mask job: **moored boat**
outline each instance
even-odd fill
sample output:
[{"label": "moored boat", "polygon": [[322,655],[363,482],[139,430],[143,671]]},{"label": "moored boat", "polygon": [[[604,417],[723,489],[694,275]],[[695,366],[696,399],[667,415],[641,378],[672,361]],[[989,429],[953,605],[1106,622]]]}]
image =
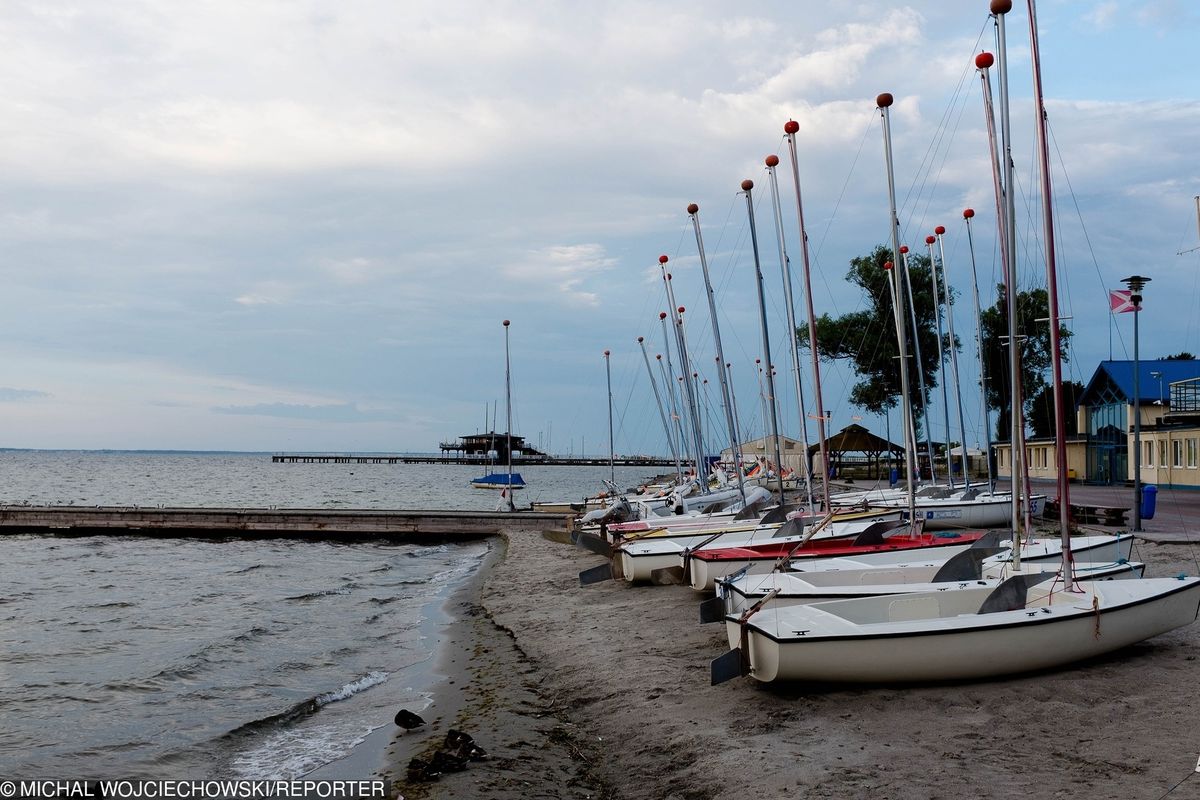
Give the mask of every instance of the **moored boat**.
[{"label": "moored boat", "polygon": [[[1081,582],[1065,589],[1056,575],[1029,586],[1030,575],[1016,575],[1001,585],[852,599],[776,608],[748,619],[727,617],[729,637],[740,645],[725,656],[722,666],[744,662],[748,676],[763,682],[798,681],[872,683],[920,682],[990,678],[1054,667],[1107,653],[1195,621],[1200,613],[1200,577]],[[714,683],[721,676],[714,661]]]}]

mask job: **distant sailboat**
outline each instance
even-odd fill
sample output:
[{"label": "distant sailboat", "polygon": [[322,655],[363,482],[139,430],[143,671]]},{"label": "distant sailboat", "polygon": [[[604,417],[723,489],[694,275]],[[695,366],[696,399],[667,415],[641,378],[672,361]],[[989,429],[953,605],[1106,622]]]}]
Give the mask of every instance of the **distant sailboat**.
[{"label": "distant sailboat", "polygon": [[506,400],[506,438],[507,469],[505,473],[491,473],[472,480],[471,485],[476,488],[502,490],[501,505],[507,506],[507,510],[515,510],[512,498],[512,491],[526,487],[521,474],[512,472],[512,447],[511,432],[512,424],[511,401],[511,377],[508,332],[510,321],[504,319],[505,344]]}]

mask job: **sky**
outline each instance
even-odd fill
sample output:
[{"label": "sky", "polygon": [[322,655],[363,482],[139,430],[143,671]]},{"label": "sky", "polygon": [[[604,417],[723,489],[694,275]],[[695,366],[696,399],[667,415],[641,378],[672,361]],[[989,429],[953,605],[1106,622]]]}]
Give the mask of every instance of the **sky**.
[{"label": "sky", "polygon": [[[616,453],[666,453],[667,447],[637,338],[662,353],[660,254],[667,254],[695,363],[713,364],[712,333],[687,204],[697,202],[743,434],[762,435],[765,417],[755,360],[764,357],[743,180],[751,177],[782,433],[799,438],[778,251],[764,156],[780,154],[783,231],[797,293],[802,289],[796,216],[782,124],[795,118],[817,313],[846,314],[864,300],[844,278],[849,261],[887,239],[888,213],[878,93],[889,92],[902,235],[917,251],[935,224],[946,225],[947,266],[954,289],[969,442],[981,439],[969,306],[970,263],[961,210],[972,206],[976,261],[987,304],[998,276],[988,149],[975,53],[996,48],[987,2],[836,0],[793,2],[231,2],[42,3],[13,0],[0,7],[0,231],[5,301],[0,319],[0,447],[373,452],[422,452],[505,421],[505,319],[509,319],[514,432],[555,453],[609,453],[608,395],[604,351],[609,350]],[[1109,316],[1106,293],[1132,272],[1149,276],[1140,342],[1143,358],[1200,349],[1200,255],[1197,225],[1199,102],[1192,60],[1200,10],[1184,0],[1041,0],[1037,10],[1050,126],[1062,304],[1075,335],[1067,376],[1086,383],[1102,358],[1132,358],[1132,315]],[[1020,2],[1007,18],[1022,288],[1044,285],[1026,6]],[[837,363],[824,365],[825,401],[834,431],[856,421],[882,433],[889,423],[847,404],[853,376]],[[713,374],[705,436],[716,448],[727,443]]]}]

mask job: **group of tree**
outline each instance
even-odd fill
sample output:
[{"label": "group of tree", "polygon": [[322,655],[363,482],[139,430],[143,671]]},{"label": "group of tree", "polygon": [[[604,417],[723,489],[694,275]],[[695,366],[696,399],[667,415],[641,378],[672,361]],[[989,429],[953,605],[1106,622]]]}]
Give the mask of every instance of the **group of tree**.
[{"label": "group of tree", "polygon": [[[848,359],[859,379],[852,388],[849,401],[870,413],[883,413],[900,402],[899,350],[887,262],[894,262],[890,248],[879,244],[871,254],[852,259],[846,279],[863,289],[866,300],[861,309],[835,318],[823,313],[816,321],[818,353],[825,360]],[[937,315],[946,313],[933,293],[930,257],[909,253],[908,258],[908,281],[901,281],[903,291],[911,282],[913,315],[905,303],[902,316],[909,352],[909,363],[921,371],[910,370],[910,398],[916,423],[919,427],[932,390],[939,385]],[[1053,434],[1053,395],[1046,377],[1051,364],[1051,350],[1047,291],[1037,288],[1017,293],[1017,339],[1020,344],[1022,408],[1036,436]],[[980,313],[987,386],[985,396],[989,408],[996,412],[996,439],[1007,440],[1010,428],[1011,388],[1008,346],[1008,314],[1004,285],[998,285],[995,303]],[[1063,384],[1068,434],[1075,433],[1075,401],[1084,388],[1076,382]],[[1066,360],[1072,332],[1060,327],[1061,356]],[[942,350],[948,355],[951,346],[961,348],[961,340],[943,332]],[[802,346],[809,344],[806,325],[797,330]],[[913,348],[914,315],[918,347]],[[923,376],[925,392],[920,391]]]}]

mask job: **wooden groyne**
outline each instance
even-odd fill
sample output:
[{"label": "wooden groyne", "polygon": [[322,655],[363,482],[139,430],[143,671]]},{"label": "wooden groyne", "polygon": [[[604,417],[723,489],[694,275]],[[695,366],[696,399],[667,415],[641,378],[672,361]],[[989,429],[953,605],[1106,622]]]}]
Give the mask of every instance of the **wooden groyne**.
[{"label": "wooden groyne", "polygon": [[552,513],[415,510],[357,510],[246,508],[178,508],[39,506],[0,506],[0,534],[45,533],[64,535],[134,535],[159,537],[252,538],[294,538],[351,541],[359,540],[436,541],[469,541],[499,534],[538,534],[546,530],[568,530],[573,515]]}]

